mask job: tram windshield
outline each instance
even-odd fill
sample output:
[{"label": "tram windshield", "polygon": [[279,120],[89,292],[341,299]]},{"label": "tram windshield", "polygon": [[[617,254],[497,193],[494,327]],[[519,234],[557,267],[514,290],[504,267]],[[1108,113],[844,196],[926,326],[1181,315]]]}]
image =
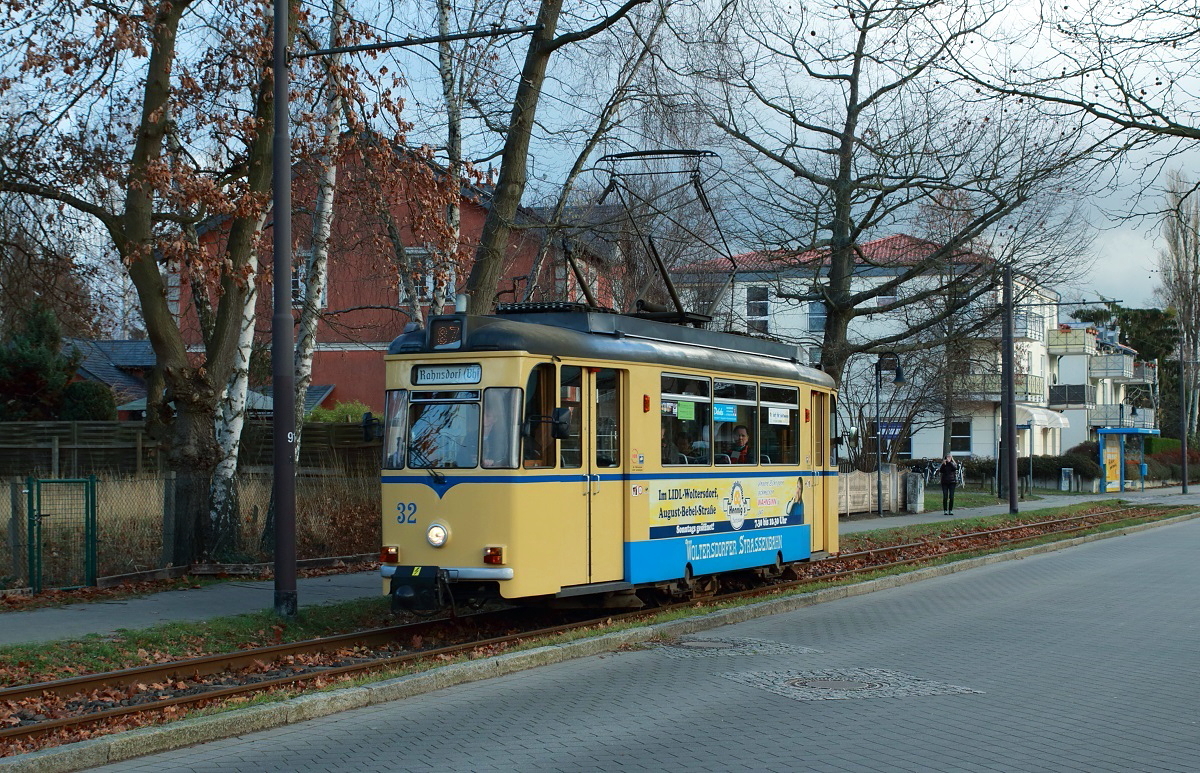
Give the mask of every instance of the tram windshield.
[{"label": "tram windshield", "polygon": [[391,469],[449,469],[482,467],[496,469],[511,469],[517,466],[519,437],[517,417],[521,400],[520,389],[484,389],[482,404],[479,390],[443,391],[422,391],[392,390],[388,392],[385,411],[387,418],[384,441],[384,467]]}]

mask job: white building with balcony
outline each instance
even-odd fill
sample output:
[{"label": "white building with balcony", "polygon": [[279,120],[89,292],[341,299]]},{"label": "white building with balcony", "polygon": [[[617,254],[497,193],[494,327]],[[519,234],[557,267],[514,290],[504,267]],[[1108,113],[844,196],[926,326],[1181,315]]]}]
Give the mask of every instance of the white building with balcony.
[{"label": "white building with balcony", "polygon": [[1062,412],[1072,424],[1064,434],[1064,442],[1069,447],[1084,441],[1097,439],[1097,430],[1104,428],[1136,428],[1151,429],[1156,427],[1155,410],[1149,407],[1139,407],[1133,399],[1134,389],[1155,396],[1157,388],[1157,368],[1155,363],[1138,361],[1135,350],[1117,343],[1116,330],[1102,330],[1080,323],[1063,323],[1050,332],[1046,347],[1051,358],[1048,406]]},{"label": "white building with balcony", "polygon": [[[898,459],[940,457],[946,438],[946,416],[950,416],[949,446],[953,455],[998,457],[1001,432],[1001,324],[998,318],[983,322],[1001,303],[1001,290],[996,286],[961,312],[961,333],[951,327],[952,344],[922,351],[908,344],[895,346],[910,383],[895,387],[890,369],[877,375],[875,355],[858,355],[848,362],[838,398],[841,427],[858,426],[869,446],[882,434],[883,452]],[[1153,426],[1153,411],[1125,402],[1126,384],[1152,384],[1153,366],[1136,362],[1133,351],[1105,341],[1097,332],[1057,324],[1059,294],[1018,276],[1013,331],[1019,456],[1060,454],[1083,440],[1095,439],[1098,427]],[[792,260],[779,254],[752,253],[734,257],[739,269],[730,276],[728,261],[714,261],[685,267],[672,272],[678,289],[693,298],[693,308],[714,314],[712,327],[768,335],[798,344],[808,353],[811,364],[819,362],[827,314],[820,300],[800,299],[813,284],[812,253]],[[889,264],[889,256],[929,247],[929,242],[901,235],[862,244],[863,262],[854,274],[859,285],[881,284],[907,268],[902,260]],[[913,326],[914,313],[919,325],[920,306],[900,311],[863,315],[854,320],[849,331],[852,345],[866,345]],[[915,295],[922,284],[915,279],[908,294]],[[880,298],[880,305],[895,300],[893,296]]]}]

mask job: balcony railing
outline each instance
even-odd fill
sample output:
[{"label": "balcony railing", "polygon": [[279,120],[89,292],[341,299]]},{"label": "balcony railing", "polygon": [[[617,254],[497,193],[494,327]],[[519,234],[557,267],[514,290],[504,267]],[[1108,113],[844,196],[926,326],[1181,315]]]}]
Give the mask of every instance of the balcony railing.
[{"label": "balcony railing", "polygon": [[[957,376],[956,383],[959,396],[972,400],[996,402],[1002,400],[1002,382],[1000,373],[973,373]],[[1046,398],[1044,377],[1022,374],[1016,374],[1014,378],[1015,399],[1019,402],[1042,404]]]},{"label": "balcony railing", "polygon": [[1094,407],[1096,403],[1096,386],[1089,384],[1059,384],[1050,386],[1049,390],[1048,407],[1059,409],[1089,409]]},{"label": "balcony railing", "polygon": [[[1045,318],[1041,315],[1029,313],[1019,312],[1013,314],[1013,334],[1014,340],[1035,341],[1041,341],[1045,339]],[[1001,320],[996,319],[980,330],[977,335],[981,338],[994,339],[1001,339],[1003,330]]]},{"label": "balcony railing", "polygon": [[1130,383],[1134,383],[1153,384],[1158,383],[1157,368],[1155,362],[1149,362],[1135,361],[1134,366],[1134,371]]},{"label": "balcony railing", "polygon": [[1089,412],[1088,421],[1089,426],[1121,428],[1155,428],[1155,413],[1153,409],[1139,407],[1135,409],[1131,404],[1105,404],[1096,406]]},{"label": "balcony railing", "polygon": [[1086,329],[1073,329],[1069,330],[1051,330],[1047,337],[1047,349],[1049,354],[1057,355],[1076,354],[1083,354],[1094,355],[1097,350],[1097,336],[1095,332],[1090,332]]},{"label": "balcony railing", "polygon": [[1109,379],[1122,383],[1131,381],[1134,374],[1134,359],[1131,355],[1119,354],[1108,354],[1091,357],[1088,364],[1089,376],[1092,380]]}]

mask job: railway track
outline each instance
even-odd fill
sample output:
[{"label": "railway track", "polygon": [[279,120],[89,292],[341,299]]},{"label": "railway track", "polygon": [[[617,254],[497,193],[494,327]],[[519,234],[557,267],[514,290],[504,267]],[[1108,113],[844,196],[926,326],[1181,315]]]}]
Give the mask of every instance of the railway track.
[{"label": "railway track", "polygon": [[[318,684],[422,661],[441,662],[472,651],[498,652],[524,640],[548,637],[604,621],[635,620],[675,608],[696,606],[696,600],[618,615],[597,613],[563,624],[545,625],[547,614],[533,610],[501,610],[452,619],[439,619],[392,627],[21,686],[0,690],[0,721],[13,725],[0,730],[0,746],[25,745],[46,737],[71,735],[147,713],[170,714],[219,701],[274,689]],[[1122,507],[1095,513],[941,537],[834,556],[822,561],[796,565],[769,585],[709,597],[703,601],[719,602],[782,592],[792,589],[999,547],[1007,547],[1049,535],[1062,535],[1132,518],[1163,515],[1161,508],[1148,513],[1146,507]],[[423,646],[427,642],[444,642],[444,646]]]}]

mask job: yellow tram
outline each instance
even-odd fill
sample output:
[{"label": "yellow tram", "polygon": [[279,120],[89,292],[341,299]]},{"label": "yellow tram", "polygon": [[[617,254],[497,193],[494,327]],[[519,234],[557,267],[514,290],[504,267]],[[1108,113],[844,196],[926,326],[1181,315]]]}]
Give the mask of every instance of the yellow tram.
[{"label": "yellow tram", "polygon": [[497,597],[518,601],[640,606],[649,594],[675,598],[711,591],[726,572],[778,573],[785,564],[837,552],[837,522],[835,397],[830,377],[800,363],[801,352],[794,346],[562,304],[513,305],[489,316],[443,315],[393,341],[387,356],[382,485],[384,590],[398,607],[434,611],[458,600]]}]

